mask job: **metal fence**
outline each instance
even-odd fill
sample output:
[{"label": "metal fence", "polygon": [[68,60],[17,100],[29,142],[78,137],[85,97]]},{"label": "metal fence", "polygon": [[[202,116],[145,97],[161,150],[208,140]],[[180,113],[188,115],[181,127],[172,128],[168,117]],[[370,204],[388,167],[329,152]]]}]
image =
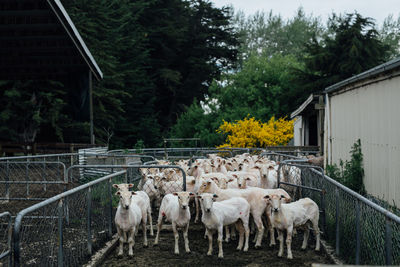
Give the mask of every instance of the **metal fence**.
[{"label": "metal fence", "polygon": [[11,248],[12,226],[12,221],[11,214],[8,212],[2,212],[4,213],[0,213],[0,265],[3,264],[3,266],[11,266]]},{"label": "metal fence", "polygon": [[0,192],[0,200],[42,200],[59,193],[63,191],[65,186],[68,181],[65,178],[66,165],[62,162],[34,161],[0,161],[0,183],[1,187]]},{"label": "metal fence", "polygon": [[127,183],[127,169],[132,168],[171,168],[180,170],[182,174],[182,190],[186,190],[186,176],[184,171],[181,167],[172,165],[77,165],[67,168],[67,177],[69,177],[73,169],[95,168],[114,169],[116,172],[79,186],[41,202],[19,212],[15,220],[13,235],[14,266],[26,265],[39,266],[79,266],[88,260],[92,252],[100,248],[111,236],[115,229],[114,224],[115,208],[119,202],[112,196],[112,183]]}]

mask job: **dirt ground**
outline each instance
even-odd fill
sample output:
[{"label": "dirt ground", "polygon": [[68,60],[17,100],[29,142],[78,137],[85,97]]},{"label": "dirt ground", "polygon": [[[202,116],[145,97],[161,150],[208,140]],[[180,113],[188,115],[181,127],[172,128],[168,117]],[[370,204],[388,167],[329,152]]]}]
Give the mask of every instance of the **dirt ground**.
[{"label": "dirt ground", "polygon": [[292,245],[293,260],[286,260],[286,244],[285,247],[285,253],[283,258],[278,258],[278,246],[269,248],[264,237],[263,242],[263,248],[255,250],[251,237],[249,243],[250,247],[248,252],[236,251],[237,241],[232,241],[229,243],[223,243],[224,259],[218,259],[218,247],[215,233],[213,241],[213,256],[206,256],[208,248],[208,240],[203,238],[204,232],[199,225],[196,230],[189,230],[189,245],[191,250],[190,254],[185,253],[182,234],[180,233],[179,241],[180,255],[174,255],[174,238],[172,232],[168,231],[162,231],[160,235],[160,241],[159,246],[153,246],[154,238],[150,237],[149,248],[143,248],[143,240],[140,232],[136,239],[136,244],[134,248],[134,256],[130,258],[127,254],[128,250],[127,245],[124,246],[124,253],[123,257],[117,257],[117,248],[112,250],[100,266],[113,266],[117,267],[128,266],[218,266],[232,266],[230,267],[243,266],[253,267],[260,266],[311,266],[312,263],[317,263],[334,264],[323,250],[319,252],[314,251],[315,245],[315,241],[310,235],[309,246],[304,252],[300,249],[303,235],[300,233],[295,236]]}]

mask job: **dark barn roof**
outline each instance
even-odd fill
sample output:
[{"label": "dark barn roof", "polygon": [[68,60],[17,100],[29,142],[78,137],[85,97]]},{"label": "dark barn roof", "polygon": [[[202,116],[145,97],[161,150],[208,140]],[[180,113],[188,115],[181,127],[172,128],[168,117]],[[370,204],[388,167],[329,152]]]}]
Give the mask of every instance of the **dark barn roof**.
[{"label": "dark barn roof", "polygon": [[59,0],[0,0],[0,79],[5,80],[48,79],[64,79],[72,76],[76,73],[86,73],[90,70],[97,80],[101,79],[104,76],[64,8]]}]

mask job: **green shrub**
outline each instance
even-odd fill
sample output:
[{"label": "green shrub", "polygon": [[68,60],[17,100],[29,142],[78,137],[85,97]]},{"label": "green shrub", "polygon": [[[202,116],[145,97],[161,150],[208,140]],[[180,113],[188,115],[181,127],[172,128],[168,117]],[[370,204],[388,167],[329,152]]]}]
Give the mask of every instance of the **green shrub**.
[{"label": "green shrub", "polygon": [[361,194],[365,194],[365,188],[363,182],[364,173],[363,162],[363,155],[361,149],[361,142],[359,138],[354,144],[350,152],[351,157],[350,161],[346,161],[340,160],[339,167],[335,164],[327,166],[326,171],[327,175],[341,183],[351,189]]}]

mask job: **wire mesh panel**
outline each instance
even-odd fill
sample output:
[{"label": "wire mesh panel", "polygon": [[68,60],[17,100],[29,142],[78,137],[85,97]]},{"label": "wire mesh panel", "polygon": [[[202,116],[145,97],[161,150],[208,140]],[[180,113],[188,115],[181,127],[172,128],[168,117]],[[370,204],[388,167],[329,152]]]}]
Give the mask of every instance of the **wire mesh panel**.
[{"label": "wire mesh panel", "polygon": [[100,248],[110,238],[114,228],[112,224],[114,216],[113,200],[111,188],[112,183],[119,183],[125,180],[125,170],[101,178],[97,180],[70,190],[51,199],[44,201],[22,211],[18,214],[14,231],[14,258],[17,266],[21,265],[28,266],[54,266],[58,265],[69,266],[80,266],[88,260],[94,250]]},{"label": "wire mesh panel", "polygon": [[44,199],[62,192],[64,188],[64,184],[65,164],[58,162],[46,162],[14,161],[12,162],[8,161],[0,161],[0,200],[27,200],[25,199],[37,200]]},{"label": "wire mesh panel", "polygon": [[324,200],[326,215],[326,225],[325,238],[336,248],[336,252],[345,263],[354,264],[382,265],[387,264],[399,264],[400,260],[400,218],[386,210],[336,182],[313,169],[302,169],[302,183],[307,186],[318,187],[324,190]]},{"label": "wire mesh panel", "polygon": [[55,266],[57,263],[57,255],[59,238],[58,231],[58,220],[59,216],[57,207],[59,202],[53,202],[31,213],[22,219],[22,226],[20,232],[20,252],[21,262],[26,266]]}]

